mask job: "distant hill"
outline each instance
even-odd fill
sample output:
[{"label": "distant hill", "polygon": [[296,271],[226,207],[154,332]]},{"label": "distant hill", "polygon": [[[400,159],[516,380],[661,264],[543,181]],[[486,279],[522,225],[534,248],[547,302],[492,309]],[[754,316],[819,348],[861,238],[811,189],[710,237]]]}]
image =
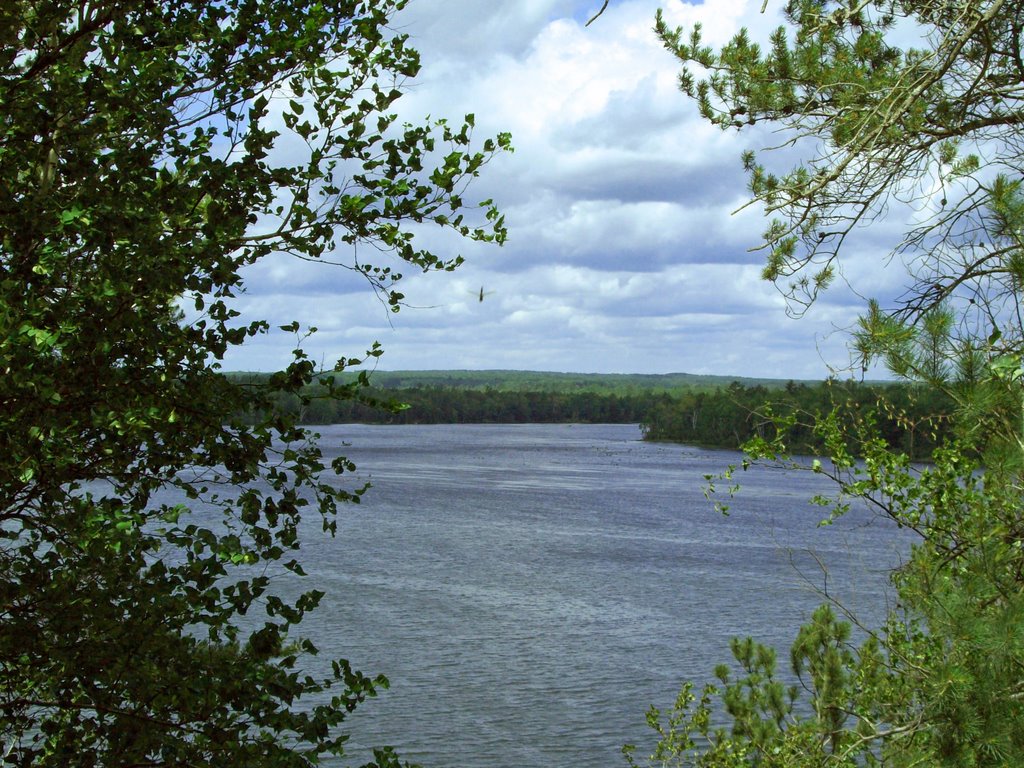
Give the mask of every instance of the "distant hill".
[{"label": "distant hill", "polygon": [[[735,381],[746,387],[763,386],[770,389],[783,388],[789,380],[779,379],[705,375],[682,373],[656,374],[617,374],[571,373],[505,370],[446,370],[378,371],[369,374],[373,386],[385,389],[428,387],[509,391],[556,391],[561,392],[584,391],[608,393],[675,392],[725,388]],[[805,381],[800,383],[816,384],[821,382]]]}]

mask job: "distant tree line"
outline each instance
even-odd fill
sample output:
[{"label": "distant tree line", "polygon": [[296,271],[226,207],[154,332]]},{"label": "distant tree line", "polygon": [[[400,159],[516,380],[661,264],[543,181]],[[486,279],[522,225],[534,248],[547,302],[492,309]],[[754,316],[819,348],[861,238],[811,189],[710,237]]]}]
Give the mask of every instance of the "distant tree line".
[{"label": "distant tree line", "polygon": [[[815,416],[839,409],[840,417],[851,424],[871,412],[888,446],[915,456],[925,456],[947,436],[952,405],[948,398],[931,389],[900,384],[876,385],[831,380],[815,384],[790,382],[783,387],[734,383],[728,386],[671,392],[612,392],[584,390],[517,389],[436,385],[373,387],[359,391],[358,396],[343,399],[331,396],[329,386],[313,384],[300,393],[282,392],[273,397],[274,408],[307,424],[357,423],[391,424],[486,423],[640,423],[646,439],[737,449],[754,437],[771,438],[774,434],[773,417],[792,418],[791,440],[801,451],[812,453],[823,448],[811,427]],[[268,378],[250,374],[251,384],[266,387]]]},{"label": "distant tree line", "polygon": [[422,387],[365,390],[357,399],[339,400],[309,387],[302,395],[283,393],[276,398],[276,407],[282,412],[297,416],[302,424],[361,423],[387,424],[490,423],[640,423],[657,408],[670,404],[674,399],[666,393],[611,394],[588,391],[566,392],[532,390],[518,391],[427,386]]},{"label": "distant tree line", "polygon": [[641,423],[645,438],[735,449],[754,438],[774,438],[774,418],[783,417],[793,420],[788,439],[792,450],[807,453],[821,452],[823,446],[813,427],[816,417],[838,410],[839,418],[852,427],[865,418],[873,419],[881,436],[890,447],[913,456],[926,456],[950,434],[950,418],[954,405],[947,396],[931,388],[897,384],[875,385],[831,380],[815,385],[790,382],[782,389],[770,389],[760,385],[749,387],[735,383],[724,389],[689,393],[658,403]]}]

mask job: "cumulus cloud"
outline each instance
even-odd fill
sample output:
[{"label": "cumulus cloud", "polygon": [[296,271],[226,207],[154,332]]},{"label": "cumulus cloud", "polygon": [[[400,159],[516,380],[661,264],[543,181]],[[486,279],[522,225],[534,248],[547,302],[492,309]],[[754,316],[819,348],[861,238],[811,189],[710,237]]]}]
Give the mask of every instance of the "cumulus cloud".
[{"label": "cumulus cloud", "polygon": [[[678,65],[652,35],[654,12],[662,6],[670,23],[688,26],[700,21],[709,44],[722,44],[743,24],[760,38],[779,23],[777,17],[760,15],[760,0],[709,0],[701,5],[672,0],[613,0],[599,21],[585,29],[583,23],[602,5],[598,0],[518,0],[512,4],[466,0],[416,0],[395,21],[395,30],[408,34],[423,56],[423,70],[398,105],[403,117],[413,121],[475,113],[478,138],[510,130],[517,151],[493,161],[467,197],[494,197],[505,213],[510,231],[508,246],[499,249],[454,241],[435,227],[422,229],[420,242],[446,256],[464,255],[468,262],[453,274],[407,275],[401,284],[409,306],[396,316],[387,311],[358,274],[276,257],[251,269],[239,305],[245,317],[265,317],[282,324],[295,319],[320,329],[306,347],[327,364],[342,355],[355,355],[377,339],[385,345],[384,368],[507,368],[608,372],[688,372],[819,379],[847,361],[841,329],[853,323],[866,295],[892,290],[892,277],[880,278],[879,257],[867,242],[841,285],[800,322],[787,318],[781,296],[759,278],[764,256],[751,252],[766,222],[754,207],[732,214],[745,203],[746,181],[738,160],[743,149],[772,142],[772,136],[721,131],[707,125],[677,88]],[[269,369],[286,363],[293,338],[273,332],[228,360],[228,368]]]}]

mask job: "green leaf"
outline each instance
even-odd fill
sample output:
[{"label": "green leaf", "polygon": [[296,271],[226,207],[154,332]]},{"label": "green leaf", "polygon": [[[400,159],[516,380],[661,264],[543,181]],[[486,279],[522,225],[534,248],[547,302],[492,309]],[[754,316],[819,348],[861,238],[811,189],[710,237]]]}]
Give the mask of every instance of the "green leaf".
[{"label": "green leaf", "polygon": [[[358,502],[363,491],[337,488],[330,472],[353,470],[342,456],[325,460],[313,434],[299,424],[299,408],[361,400],[360,383],[323,387],[300,321],[277,327],[300,336],[299,346],[277,374],[237,377],[222,370],[237,348],[271,329],[269,321],[239,315],[247,268],[268,257],[341,262],[357,242],[424,269],[442,260],[419,244],[420,224],[441,209],[455,221],[462,210],[479,219],[459,234],[483,241],[504,231],[451,185],[463,166],[442,167],[440,187],[431,183],[426,157],[445,156],[438,141],[464,146],[470,139],[429,121],[396,130],[395,84],[417,73],[421,62],[393,21],[404,0],[358,3],[312,0],[257,4],[182,0],[171,3],[7,3],[0,6],[0,90],[0,276],[0,308],[7,331],[0,349],[0,484],[3,520],[16,522],[3,553],[5,607],[0,643],[6,707],[0,715],[7,757],[25,765],[115,765],[153,763],[285,766],[327,763],[343,753],[342,720],[379,684],[341,663],[320,678],[296,674],[296,649],[315,652],[296,627],[317,605],[316,589],[292,600],[270,597],[268,580],[251,572],[256,562],[270,570],[304,542],[310,517],[319,514],[323,534],[334,534],[339,503]],[[401,307],[400,270],[348,262],[395,311]],[[274,614],[256,649],[247,646],[240,624]],[[303,153],[294,153],[280,122],[303,138]],[[305,706],[336,697],[339,706]]]}]

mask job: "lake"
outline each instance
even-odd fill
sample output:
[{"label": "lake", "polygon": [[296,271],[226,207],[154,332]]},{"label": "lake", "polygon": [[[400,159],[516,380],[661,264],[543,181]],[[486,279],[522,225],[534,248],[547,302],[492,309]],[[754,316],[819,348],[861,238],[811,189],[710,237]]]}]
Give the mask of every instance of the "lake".
[{"label": "lake", "polygon": [[760,466],[737,474],[743,488],[724,517],[703,497],[704,477],[740,460],[736,453],[641,441],[636,425],[507,425],[391,426],[338,425],[318,428],[327,457],[342,453],[357,462],[359,478],[373,483],[362,504],[343,507],[335,540],[324,538],[311,524],[301,559],[310,576],[305,585],[327,590],[321,608],[302,625],[326,658],[345,657],[366,674],[386,673],[393,687],[352,716],[349,764],[360,765],[372,745],[393,744],[403,758],[434,768],[622,767],[621,745],[632,740],[649,752],[644,716],[649,704],[669,708],[683,681],[706,682],[717,663],[730,660],[729,638],[748,635],[780,647],[783,661],[797,629],[821,600],[823,587],[872,622],[884,615],[888,571],[909,549],[910,536],[865,511],[855,511],[831,527],[816,527],[823,511],[807,501],[830,486],[821,476]]}]

